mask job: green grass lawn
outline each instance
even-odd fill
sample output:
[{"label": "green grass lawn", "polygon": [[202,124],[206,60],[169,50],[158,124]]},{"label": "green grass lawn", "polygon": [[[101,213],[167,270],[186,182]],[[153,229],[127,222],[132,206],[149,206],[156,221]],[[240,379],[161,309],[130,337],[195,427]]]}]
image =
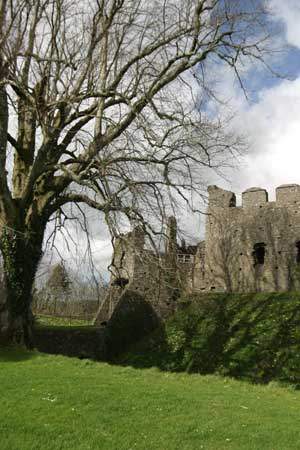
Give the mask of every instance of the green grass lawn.
[{"label": "green grass lawn", "polygon": [[126,450],[133,449],[158,450],[210,449],[219,450],[226,449],[281,450],[300,449],[300,391],[275,385],[259,386],[215,376],[206,376],[161,372],[157,369],[137,369],[63,357],[13,350],[0,350],[0,446],[1,450],[95,449]]}]

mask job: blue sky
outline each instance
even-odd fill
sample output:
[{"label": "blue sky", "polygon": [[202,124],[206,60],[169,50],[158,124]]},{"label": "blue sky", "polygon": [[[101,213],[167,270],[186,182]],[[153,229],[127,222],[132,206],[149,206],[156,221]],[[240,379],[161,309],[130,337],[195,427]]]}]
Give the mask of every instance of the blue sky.
[{"label": "blue sky", "polygon": [[272,7],[275,23],[281,27],[281,35],[278,39],[278,46],[283,50],[276,55],[272,63],[279,73],[288,75],[288,79],[278,78],[264,71],[256,71],[252,70],[247,74],[246,85],[249,95],[249,101],[245,100],[240,90],[234,85],[233,81],[229,76],[224,82],[223,89],[231,95],[237,111],[236,120],[238,129],[248,136],[250,144],[249,151],[237,171],[233,171],[230,177],[231,182],[225,185],[238,193],[252,186],[261,186],[270,191],[271,199],[274,198],[274,188],[280,184],[294,182],[300,184],[300,36],[300,0],[272,0],[268,3]]},{"label": "blue sky", "polygon": [[259,93],[268,89],[274,88],[282,83],[283,79],[291,80],[292,81],[296,79],[300,76],[300,48],[286,45],[278,55],[275,62],[272,63],[273,73],[266,69],[262,71],[254,69],[249,72],[245,80],[245,84],[247,91],[250,104],[255,103],[259,101]]}]

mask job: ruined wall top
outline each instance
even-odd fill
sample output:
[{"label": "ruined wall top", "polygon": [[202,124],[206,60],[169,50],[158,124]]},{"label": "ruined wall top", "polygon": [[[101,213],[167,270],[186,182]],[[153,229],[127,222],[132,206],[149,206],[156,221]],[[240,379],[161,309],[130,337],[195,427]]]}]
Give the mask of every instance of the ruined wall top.
[{"label": "ruined wall top", "polygon": [[209,206],[226,207],[235,207],[236,205],[236,197],[234,193],[220,188],[215,185],[212,185],[208,187],[209,199]]},{"label": "ruined wall top", "polygon": [[[276,187],[276,201],[271,203],[274,206],[285,206],[293,204],[300,204],[300,185],[296,184],[286,184]],[[236,198],[234,193],[230,191],[222,189],[214,185],[208,187],[209,199],[209,206],[211,207],[217,206],[225,208],[228,207],[236,207]],[[269,203],[268,193],[264,188],[256,187],[251,187],[242,193],[242,208],[255,207],[262,207]]]}]

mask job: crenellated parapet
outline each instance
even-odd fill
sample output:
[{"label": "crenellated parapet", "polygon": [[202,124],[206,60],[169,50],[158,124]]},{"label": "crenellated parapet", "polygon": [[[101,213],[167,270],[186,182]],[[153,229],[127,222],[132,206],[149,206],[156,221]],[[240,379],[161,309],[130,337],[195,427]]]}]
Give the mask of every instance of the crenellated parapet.
[{"label": "crenellated parapet", "polygon": [[257,187],[253,187],[249,189],[248,189],[242,193],[242,206],[246,208],[249,207],[262,206],[267,203],[268,203],[268,192],[264,189]]},{"label": "crenellated parapet", "polygon": [[[277,187],[276,190],[276,198],[274,202],[269,202],[269,196],[266,189],[259,187],[252,187],[246,190],[242,194],[242,208],[263,207],[271,203],[273,207],[281,207],[296,204],[300,204],[300,185],[296,184],[285,184]],[[208,187],[209,199],[209,207],[232,208],[236,207],[236,197],[233,192],[220,188],[214,185]]]},{"label": "crenellated parapet", "polygon": [[276,202],[279,206],[283,206],[287,204],[294,204],[299,202],[300,204],[300,186],[297,184],[285,184],[276,188]]}]

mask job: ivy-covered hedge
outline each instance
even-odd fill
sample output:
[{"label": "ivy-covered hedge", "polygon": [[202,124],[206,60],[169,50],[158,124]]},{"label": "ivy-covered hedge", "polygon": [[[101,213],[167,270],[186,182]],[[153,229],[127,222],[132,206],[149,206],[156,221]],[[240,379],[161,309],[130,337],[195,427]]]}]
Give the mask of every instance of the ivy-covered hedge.
[{"label": "ivy-covered hedge", "polygon": [[224,375],[248,379],[258,382],[267,382],[274,379],[296,384],[300,384],[300,293],[288,293],[272,294],[260,293],[258,294],[232,294],[196,295],[181,299],[181,309],[158,330],[124,357],[123,361],[139,366],[157,366],[163,370],[196,372],[203,373],[220,373]]}]

